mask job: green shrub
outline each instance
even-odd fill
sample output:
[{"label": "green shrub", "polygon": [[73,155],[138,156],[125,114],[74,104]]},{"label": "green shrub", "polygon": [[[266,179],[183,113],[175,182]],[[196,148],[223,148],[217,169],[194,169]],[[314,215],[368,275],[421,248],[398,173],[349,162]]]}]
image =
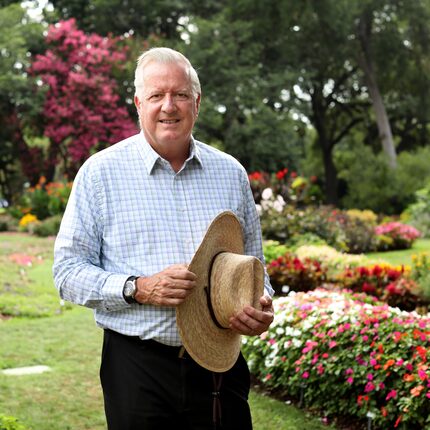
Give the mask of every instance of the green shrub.
[{"label": "green shrub", "polygon": [[43,220],[34,225],[32,232],[36,235],[42,237],[54,236],[58,233],[61,223],[62,215],[56,215],[51,217],[50,217]]},{"label": "green shrub", "polygon": [[410,205],[405,211],[402,215],[402,220],[404,220],[415,227],[421,232],[423,237],[430,237],[430,181],[424,189],[418,190],[415,194],[415,202]]},{"label": "green shrub", "polygon": [[414,192],[423,187],[430,177],[430,148],[422,148],[414,152],[402,153],[398,156],[396,169],[391,169],[387,163],[386,156],[382,153],[375,155],[371,148],[362,144],[355,142],[350,147],[336,153],[336,162],[339,178],[345,182],[347,191],[341,200],[342,207],[349,208],[370,209],[378,213],[395,214],[401,213],[413,200]]},{"label": "green shrub", "polygon": [[17,231],[18,229],[18,220],[9,214],[7,213],[4,213],[0,214],[0,231]]},{"label": "green shrub", "polygon": [[269,240],[270,241],[265,241],[263,244],[263,251],[266,263],[269,263],[279,257],[285,254],[288,250],[287,246],[281,244],[277,241]]},{"label": "green shrub", "polygon": [[26,427],[19,422],[15,417],[3,415],[4,414],[0,414],[0,430],[26,430]]}]

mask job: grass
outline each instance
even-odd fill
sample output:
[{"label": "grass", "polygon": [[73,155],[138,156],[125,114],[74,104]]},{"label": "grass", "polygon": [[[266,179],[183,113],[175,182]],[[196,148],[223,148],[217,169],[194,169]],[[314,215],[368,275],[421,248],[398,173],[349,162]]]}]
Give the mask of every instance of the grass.
[{"label": "grass", "polygon": [[0,291],[1,295],[0,306],[0,313],[4,315],[33,317],[48,316],[61,313],[64,309],[57,295],[53,289],[51,268],[53,262],[52,258],[53,238],[40,238],[20,233],[0,233]]},{"label": "grass", "polygon": [[417,254],[423,252],[430,252],[430,239],[419,239],[414,242],[412,249],[392,251],[385,252],[371,253],[366,254],[369,258],[376,259],[381,259],[390,263],[394,265],[410,265],[411,263],[412,255]]},{"label": "grass", "polygon": [[[51,271],[53,238],[42,239],[22,234],[2,234],[0,236],[0,314],[12,309],[14,317],[8,320],[0,320],[0,369],[38,365],[49,365],[52,370],[44,374],[21,376],[8,376],[0,373],[0,413],[15,416],[31,430],[101,430],[106,428],[101,391],[98,374],[99,370],[102,333],[95,325],[91,310],[70,305],[64,313],[65,307],[60,306],[57,293],[52,283]],[[250,400],[255,430],[300,430],[305,429],[320,430],[333,428],[322,424],[320,420],[305,411],[253,391]],[[16,254],[36,257],[32,266],[20,265],[10,259],[10,254]],[[47,306],[51,302],[56,305]]]}]

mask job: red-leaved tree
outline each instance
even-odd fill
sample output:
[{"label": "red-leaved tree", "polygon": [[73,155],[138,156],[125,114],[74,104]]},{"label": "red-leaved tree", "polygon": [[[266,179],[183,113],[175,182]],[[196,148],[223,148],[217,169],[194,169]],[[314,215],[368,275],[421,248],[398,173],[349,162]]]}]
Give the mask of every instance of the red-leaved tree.
[{"label": "red-leaved tree", "polygon": [[137,125],[131,118],[125,106],[121,104],[117,85],[112,72],[114,68],[121,67],[126,59],[126,48],[118,38],[104,37],[94,34],[86,34],[77,28],[74,18],[50,26],[46,37],[47,51],[42,55],[37,55],[31,67],[30,73],[40,78],[44,85],[48,87],[43,111],[44,133],[50,141],[46,159],[47,167],[45,174],[48,179],[52,178],[57,164],[61,162],[67,175],[72,178],[77,169],[94,150],[98,150],[133,134],[137,131]]}]

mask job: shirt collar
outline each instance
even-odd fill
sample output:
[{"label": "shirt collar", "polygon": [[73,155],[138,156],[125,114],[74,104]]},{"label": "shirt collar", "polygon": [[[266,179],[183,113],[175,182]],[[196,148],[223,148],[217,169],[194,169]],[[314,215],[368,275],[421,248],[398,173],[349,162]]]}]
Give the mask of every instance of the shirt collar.
[{"label": "shirt collar", "polygon": [[[153,173],[155,166],[163,160],[161,156],[157,153],[147,141],[142,130],[138,136],[138,149],[140,154],[142,158],[148,174],[150,175]],[[191,136],[190,149],[190,156],[186,159],[185,164],[188,164],[191,160],[195,159],[202,168],[203,165],[201,157],[201,150],[197,145],[195,139]]]}]

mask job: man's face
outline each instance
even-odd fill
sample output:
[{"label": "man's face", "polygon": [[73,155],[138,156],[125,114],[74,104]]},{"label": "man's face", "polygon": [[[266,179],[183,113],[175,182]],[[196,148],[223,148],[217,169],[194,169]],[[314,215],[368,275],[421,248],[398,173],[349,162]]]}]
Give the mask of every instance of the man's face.
[{"label": "man's face", "polygon": [[139,98],[135,95],[135,104],[139,115],[140,125],[149,144],[161,155],[166,154],[173,145],[177,148],[188,148],[193,127],[197,117],[200,101],[200,95],[196,100],[191,91],[191,82],[186,71],[186,65],[174,63],[162,63],[152,62],[145,67],[144,76],[144,86]]}]

